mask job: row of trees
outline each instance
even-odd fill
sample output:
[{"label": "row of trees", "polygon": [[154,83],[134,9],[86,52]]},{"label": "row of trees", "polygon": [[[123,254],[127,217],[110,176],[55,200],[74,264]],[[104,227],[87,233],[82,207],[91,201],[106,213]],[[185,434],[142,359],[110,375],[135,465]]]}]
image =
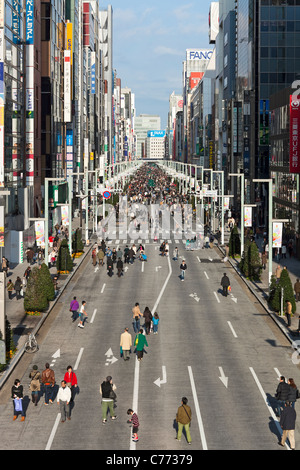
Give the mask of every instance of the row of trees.
[{"label": "row of trees", "polygon": [[[41,266],[33,268],[28,279],[24,300],[24,308],[26,312],[43,312],[47,310],[50,301],[54,300],[55,296],[54,284],[48,267],[44,262]],[[63,239],[60,246],[56,262],[57,273],[67,273],[73,270],[73,261],[69,249],[67,240]],[[77,229],[72,237],[72,248],[74,253],[79,253],[83,251],[83,244],[81,236],[81,230]]]},{"label": "row of trees", "polygon": [[[291,302],[292,306],[292,312],[295,313],[296,309],[296,305],[292,283],[288,271],[284,268],[279,279],[272,275],[268,301],[272,309],[276,312],[281,312],[281,305],[285,306],[287,300]],[[255,241],[251,241],[250,239],[246,239],[244,247],[244,251],[240,260],[239,267],[244,276],[250,280],[256,281],[260,281],[263,267],[261,261],[259,251]],[[241,244],[237,226],[235,225],[231,232],[229,243],[229,257],[241,256]]]}]

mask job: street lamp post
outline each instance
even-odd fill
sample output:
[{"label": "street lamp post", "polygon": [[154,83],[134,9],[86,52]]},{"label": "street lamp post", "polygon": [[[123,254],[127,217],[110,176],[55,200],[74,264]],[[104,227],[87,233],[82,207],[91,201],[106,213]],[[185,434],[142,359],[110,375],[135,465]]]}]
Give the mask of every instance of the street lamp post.
[{"label": "street lamp post", "polygon": [[245,177],[244,173],[229,173],[229,176],[236,176],[241,178],[241,257],[242,257],[244,250],[244,202],[245,182]]},{"label": "street lamp post", "polygon": [[273,236],[272,232],[273,228],[272,224],[273,222],[273,204],[272,183],[272,179],[253,179],[253,182],[269,183],[268,208],[268,240],[269,254],[268,265],[269,277],[268,275],[269,283],[269,287],[271,283],[272,269],[272,254]]}]

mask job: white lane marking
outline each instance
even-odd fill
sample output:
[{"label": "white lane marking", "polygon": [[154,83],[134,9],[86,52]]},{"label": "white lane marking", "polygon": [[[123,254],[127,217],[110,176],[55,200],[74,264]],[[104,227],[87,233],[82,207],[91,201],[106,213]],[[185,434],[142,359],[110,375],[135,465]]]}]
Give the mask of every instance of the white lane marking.
[{"label": "white lane marking", "polygon": [[200,434],[203,450],[208,450],[202,419],[198,400],[197,395],[194,379],[191,366],[188,366],[188,370],[191,384],[192,391],[196,413]]},{"label": "white lane marking", "polygon": [[94,321],[95,315],[96,317],[97,309],[94,309],[94,310],[90,323],[92,324]]},{"label": "white lane marking", "polygon": [[106,285],[104,282],[102,289],[101,288],[101,293],[102,295],[105,289]]},{"label": "white lane marking", "polygon": [[[273,419],[278,430],[280,437],[282,434],[282,430],[279,422],[271,406],[269,405],[266,393],[264,391],[261,384],[260,383],[254,370],[252,367],[249,367],[251,373],[263,398],[266,405]],[[286,442],[286,446],[289,450],[289,448]]]},{"label": "white lane marking", "polygon": [[61,419],[61,413],[58,413],[53,427],[48,441],[46,446],[45,450],[50,450],[53,442],[53,440],[55,436],[58,425]]},{"label": "white lane marking", "polygon": [[204,273],[207,279],[209,279],[209,278],[206,272],[204,270]]},{"label": "white lane marking", "polygon": [[81,348],[76,361],[74,368],[74,370],[77,370],[79,365],[79,363],[81,359],[84,349],[85,348]]},{"label": "white lane marking", "polygon": [[[135,366],[134,378],[133,397],[133,403],[132,408],[137,414],[138,410],[138,403],[139,381],[139,374],[140,362],[139,362],[136,357]],[[170,278],[172,274],[172,268],[170,260],[170,257],[168,257],[169,272],[167,277],[162,288],[156,301],[153,307],[152,312],[156,313],[155,312],[168,283]],[[131,429],[130,436],[130,450],[136,450],[136,443],[132,441],[132,431]]]},{"label": "white lane marking", "polygon": [[228,320],[228,324],[232,332],[234,337],[237,338],[238,338],[238,337],[235,331],[232,326],[231,322],[229,321]]},{"label": "white lane marking", "polygon": [[218,302],[219,304],[220,302],[220,300],[216,292],[214,292],[214,294]]},{"label": "white lane marking", "polygon": [[144,272],[144,260],[142,263],[141,272]]}]

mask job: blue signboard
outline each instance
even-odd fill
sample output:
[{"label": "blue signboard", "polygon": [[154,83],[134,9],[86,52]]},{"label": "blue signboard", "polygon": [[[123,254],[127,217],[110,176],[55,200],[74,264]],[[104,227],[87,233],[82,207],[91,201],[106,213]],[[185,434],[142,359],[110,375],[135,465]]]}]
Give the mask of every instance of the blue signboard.
[{"label": "blue signboard", "polygon": [[166,133],[166,131],[160,130],[150,130],[152,131],[148,131],[147,136],[148,137],[162,138],[165,137]]},{"label": "blue signboard", "polygon": [[73,146],[73,130],[71,129],[67,129],[66,132],[66,145],[69,146]]},{"label": "blue signboard", "polygon": [[26,0],[26,44],[30,44],[28,45],[34,44],[34,0]]}]

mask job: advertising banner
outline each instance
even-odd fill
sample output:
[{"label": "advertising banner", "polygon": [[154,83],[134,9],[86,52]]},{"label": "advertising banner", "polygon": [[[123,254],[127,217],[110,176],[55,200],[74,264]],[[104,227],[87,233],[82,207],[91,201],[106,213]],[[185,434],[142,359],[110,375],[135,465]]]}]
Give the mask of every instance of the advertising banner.
[{"label": "advertising banner", "polygon": [[224,209],[225,211],[229,210],[229,199],[230,199],[229,197],[225,197],[224,200]]},{"label": "advertising banner", "polygon": [[290,97],[290,173],[300,173],[300,142],[299,138],[300,134],[300,99],[292,95]]},{"label": "advertising banner", "polygon": [[35,232],[36,242],[37,246],[44,247],[45,247],[45,236],[44,221],[35,221]]},{"label": "advertising banner", "polygon": [[252,207],[246,206],[244,208],[244,227],[252,227]]},{"label": "advertising banner", "polygon": [[91,52],[91,94],[96,94],[96,54],[95,52]]},{"label": "advertising banner", "polygon": [[69,217],[68,206],[61,206],[61,215],[62,225],[64,226],[69,225]]},{"label": "advertising banner", "polygon": [[26,0],[26,44],[31,45],[35,44],[34,43],[34,0]]},{"label": "advertising banner", "polygon": [[282,239],[283,223],[281,222],[273,222],[273,248],[280,248],[282,245]]}]

